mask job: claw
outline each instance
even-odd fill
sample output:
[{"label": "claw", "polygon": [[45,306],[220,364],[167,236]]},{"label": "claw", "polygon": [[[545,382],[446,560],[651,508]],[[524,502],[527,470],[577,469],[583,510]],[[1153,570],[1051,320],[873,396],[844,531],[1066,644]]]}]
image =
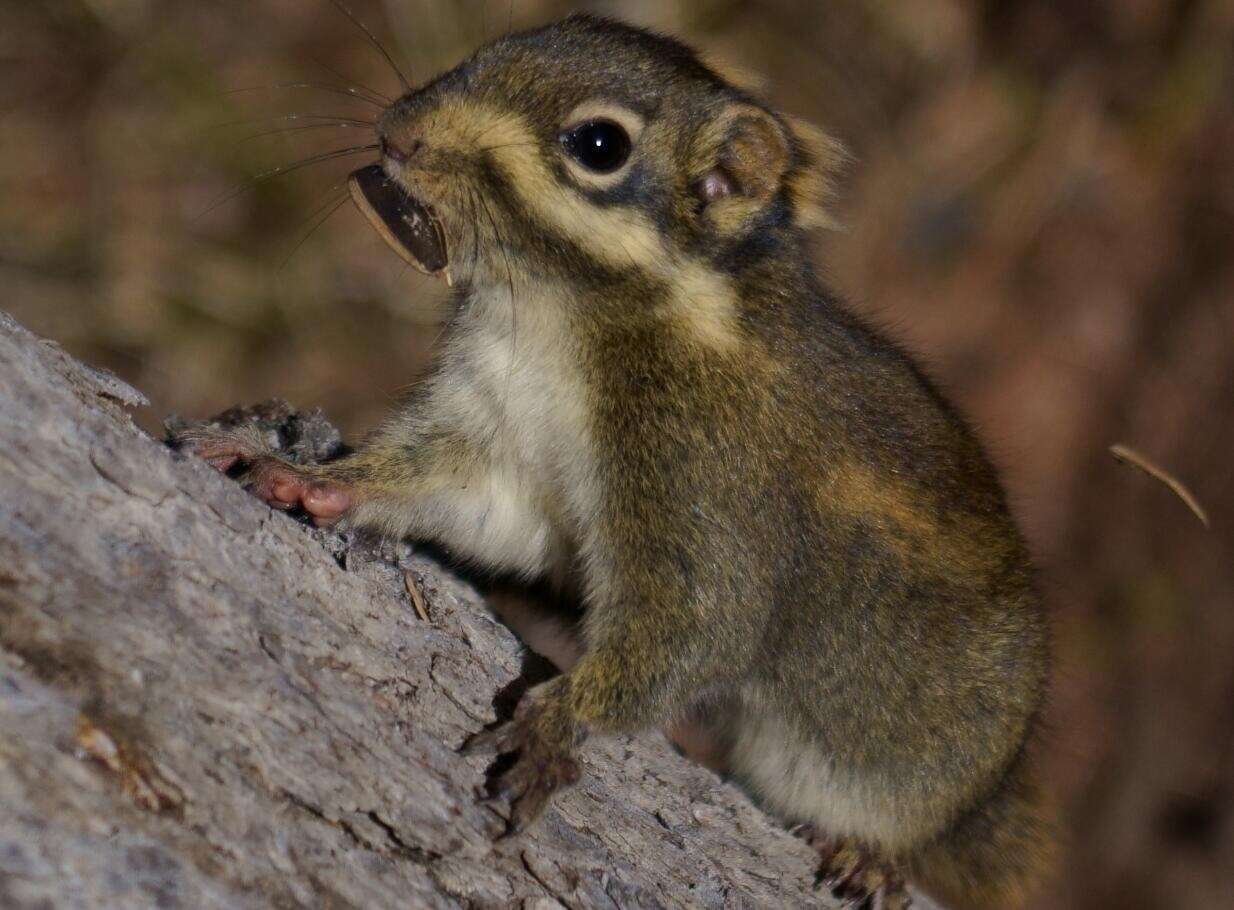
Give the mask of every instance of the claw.
[{"label": "claw", "polygon": [[178,449],[198,456],[220,471],[226,471],[239,462],[247,462],[271,453],[260,431],[251,425],[230,428],[210,427],[196,427],[185,430],[175,437],[174,444]]},{"label": "claw", "polygon": [[232,455],[224,455],[205,459],[210,465],[221,473],[225,473],[231,469],[240,459],[236,456]]},{"label": "claw", "polygon": [[512,805],[511,816],[507,831],[507,836],[513,836],[523,833],[542,813],[548,802],[551,792],[547,791],[536,791],[533,795],[514,801]]},{"label": "claw", "polygon": [[505,754],[516,750],[517,745],[510,730],[512,723],[506,722],[494,727],[480,731],[470,737],[460,751],[465,755],[473,755],[491,753],[497,755]]},{"label": "claw", "polygon": [[909,910],[911,900],[901,876],[896,869],[864,848],[851,842],[829,838],[821,834],[812,826],[803,826],[799,834],[818,851],[820,862],[815,872],[814,883],[816,888],[827,887],[835,898],[848,910]]}]

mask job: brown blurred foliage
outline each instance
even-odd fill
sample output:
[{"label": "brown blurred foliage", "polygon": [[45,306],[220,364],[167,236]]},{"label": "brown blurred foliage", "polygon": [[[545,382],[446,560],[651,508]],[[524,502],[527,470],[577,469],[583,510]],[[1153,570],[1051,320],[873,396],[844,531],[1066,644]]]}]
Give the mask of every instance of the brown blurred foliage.
[{"label": "brown blurred foliage", "polygon": [[[1073,834],[1067,869],[1043,908],[1234,907],[1234,248],[1234,4],[1226,0],[1019,0],[1001,3],[952,0],[622,0],[579,5],[554,0],[354,0],[354,7],[423,79],[489,36],[585,7],[674,31],[736,66],[764,76],[769,97],[837,134],[855,154],[838,212],[844,229],[819,237],[819,259],[849,299],[916,350],[976,423],[1000,464],[1037,552],[1056,621],[1060,669],[1052,709],[1051,775],[1067,807]],[[2,0],[0,17],[0,306],[85,359],[108,366],[152,395],[147,426],[171,410],[195,416],[274,394],[325,407],[352,435],[371,425],[423,365],[439,319],[439,289],[405,270],[346,204],[301,243],[338,196],[338,180],[364,156],[307,167],[220,201],[253,175],[318,152],[370,142],[366,128],[322,128],[286,114],[371,117],[373,107],[327,91],[271,88],[289,82],[361,83],[394,93],[394,76],[327,0]],[[1213,516],[1208,532],[1161,485],[1109,458],[1106,447],[1119,441],[1141,450],[1186,480]]]}]

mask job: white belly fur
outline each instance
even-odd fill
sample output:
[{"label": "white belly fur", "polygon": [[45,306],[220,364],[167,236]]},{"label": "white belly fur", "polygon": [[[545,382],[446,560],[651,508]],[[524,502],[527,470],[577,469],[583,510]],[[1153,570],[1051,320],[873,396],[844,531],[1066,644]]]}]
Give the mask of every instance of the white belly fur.
[{"label": "white belly fur", "polygon": [[904,844],[905,827],[888,802],[885,787],[870,787],[857,773],[840,767],[815,744],[808,741],[781,719],[761,708],[743,709],[730,757],[731,766],[738,777],[748,779],[768,808],[790,823],[814,823],[823,833],[834,836],[850,836],[891,851]]}]

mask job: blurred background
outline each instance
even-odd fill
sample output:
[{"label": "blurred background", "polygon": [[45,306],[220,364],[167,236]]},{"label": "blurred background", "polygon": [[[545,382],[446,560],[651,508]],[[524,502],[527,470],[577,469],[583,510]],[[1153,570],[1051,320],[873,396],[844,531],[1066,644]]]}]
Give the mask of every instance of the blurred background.
[{"label": "blurred background", "polygon": [[[818,237],[818,259],[842,294],[917,352],[976,424],[1001,467],[1040,562],[1055,622],[1060,667],[1051,710],[1050,776],[1066,805],[1073,839],[1062,879],[1040,908],[1234,907],[1234,166],[1234,3],[1229,0],[760,0],[615,0],[585,4],[548,0],[350,0],[417,80],[448,66],[485,38],[581,8],[677,32],[728,63],[763,75],[772,101],[831,130],[854,152],[837,211],[843,229]],[[394,94],[398,84],[373,47],[325,0],[0,0],[0,306],[31,328],[139,386],[154,402],[138,419],[153,431],[169,411],[197,417],[273,395],[324,409],[354,439],[424,367],[441,315],[438,285],[406,270],[347,203],[333,211],[345,174],[372,153],[325,161],[249,185],[249,179],[308,157],[371,142],[367,121],[378,109],[337,86]],[[1129,444],[1184,479],[1213,516],[1209,531],[1160,484],[1109,457],[1109,444]]]}]

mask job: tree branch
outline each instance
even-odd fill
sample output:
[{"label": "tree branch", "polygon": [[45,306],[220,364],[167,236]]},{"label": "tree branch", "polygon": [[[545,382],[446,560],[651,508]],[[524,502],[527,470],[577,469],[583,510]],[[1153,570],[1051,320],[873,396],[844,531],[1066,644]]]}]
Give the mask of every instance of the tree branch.
[{"label": "tree branch", "polygon": [[[584,752],[585,775],[526,836],[493,842],[503,808],[479,801],[486,760],[456,751],[469,736],[510,708],[520,690],[523,651],[466,582],[407,545],[377,545],[309,529],[259,503],[206,465],[177,455],[136,429],[124,408],[145,402],[138,392],[73,360],[0,314],[0,904],[5,907],[260,906],[401,907],[678,907],[833,906],[812,891],[813,851],[765,818],[739,792],[673,754],[658,734],[594,741]],[[318,458],[338,437],[311,414],[282,442]],[[265,414],[287,434],[288,420]],[[408,576],[424,602],[413,602]]]}]

